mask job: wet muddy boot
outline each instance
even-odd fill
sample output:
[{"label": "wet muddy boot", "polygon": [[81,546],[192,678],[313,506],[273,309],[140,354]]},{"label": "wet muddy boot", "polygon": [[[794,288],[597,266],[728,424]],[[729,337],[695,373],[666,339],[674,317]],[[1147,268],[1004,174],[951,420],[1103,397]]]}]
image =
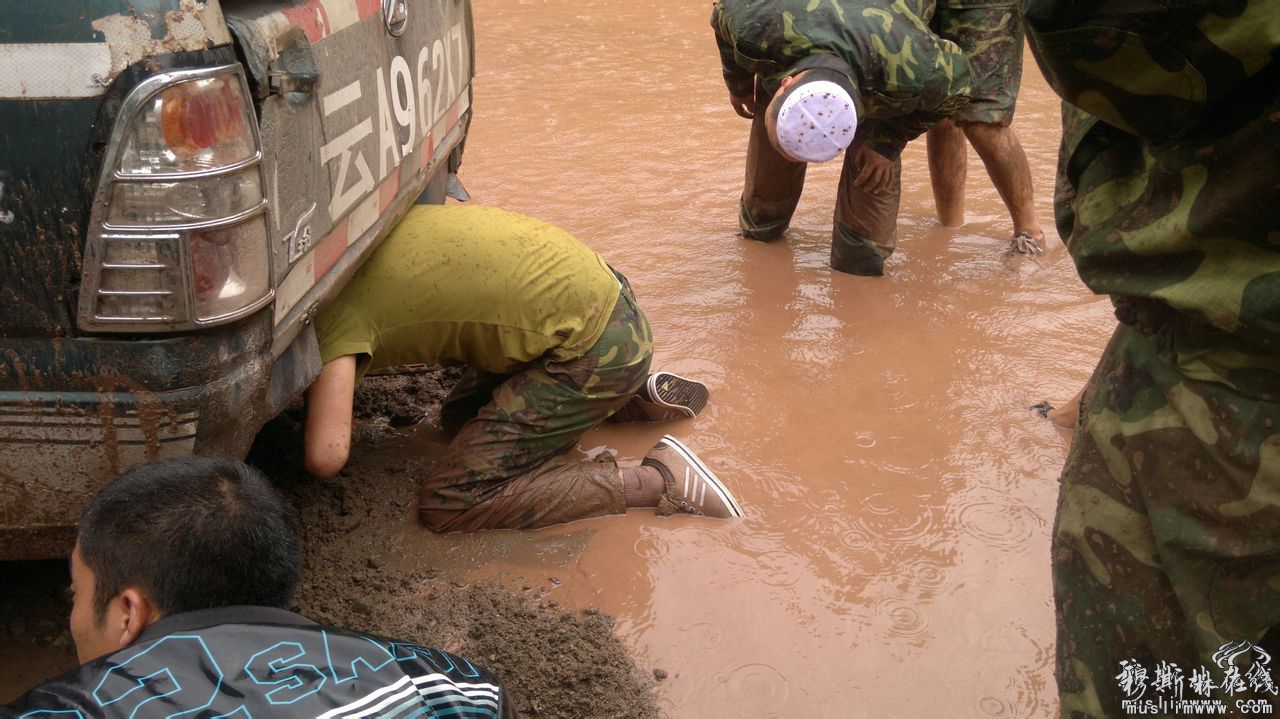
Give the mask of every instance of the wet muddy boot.
[{"label": "wet muddy boot", "polygon": [[884,257],[874,242],[869,239],[846,232],[834,232],[832,241],[830,266],[837,271],[860,276],[883,276]]},{"label": "wet muddy boot", "polygon": [[744,238],[764,242],[770,242],[781,238],[789,226],[790,217],[764,222],[756,222],[744,206],[740,205],[740,212],[739,221],[741,234]]},{"label": "wet muddy boot", "polygon": [[646,382],[632,399],[608,420],[616,423],[638,421],[665,421],[695,417],[706,406],[709,396],[709,390],[704,384],[667,372],[657,372],[649,375]]},{"label": "wet muddy boot", "polygon": [[[671,505],[678,512],[717,518],[739,518],[745,515],[727,488],[691,450],[673,437],[666,435],[645,456],[641,466],[656,468],[663,476],[666,486],[666,492],[663,496],[664,503]],[[662,504],[658,511],[662,514]]]}]

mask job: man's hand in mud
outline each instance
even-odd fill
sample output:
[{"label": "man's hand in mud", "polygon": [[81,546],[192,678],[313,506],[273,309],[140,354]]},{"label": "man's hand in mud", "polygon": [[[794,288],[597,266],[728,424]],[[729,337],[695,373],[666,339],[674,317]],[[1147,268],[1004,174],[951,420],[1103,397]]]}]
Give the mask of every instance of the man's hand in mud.
[{"label": "man's hand in mud", "polygon": [[750,119],[754,118],[756,108],[754,96],[750,95],[746,96],[735,96],[731,95],[730,99],[732,107],[737,114],[743,118]]},{"label": "man's hand in mud", "polygon": [[854,159],[854,168],[858,173],[853,182],[854,186],[871,194],[885,194],[890,188],[893,174],[894,162],[864,145],[860,145]]}]

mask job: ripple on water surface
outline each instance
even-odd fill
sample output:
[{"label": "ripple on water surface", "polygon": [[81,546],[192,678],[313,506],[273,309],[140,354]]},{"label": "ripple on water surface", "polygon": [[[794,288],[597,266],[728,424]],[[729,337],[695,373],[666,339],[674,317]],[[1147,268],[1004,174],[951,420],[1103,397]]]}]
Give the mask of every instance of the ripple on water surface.
[{"label": "ripple on water surface", "polygon": [[735,714],[739,716],[772,716],[787,709],[790,692],[787,680],[779,671],[770,665],[759,663],[749,663],[737,666],[717,676],[716,680],[732,702]]},{"label": "ripple on water surface", "polygon": [[670,543],[664,534],[656,532],[647,532],[636,540],[633,546],[636,555],[650,562],[663,558],[670,552]]},{"label": "ripple on water surface", "polygon": [[885,631],[889,636],[907,640],[917,646],[923,646],[932,636],[931,624],[922,609],[916,604],[901,597],[894,596],[883,599],[876,606],[877,614],[887,620]]},{"label": "ripple on water surface", "polygon": [[1000,717],[1009,716],[1009,708],[1006,702],[996,697],[990,696],[982,696],[978,703],[978,707],[983,716],[996,717]]},{"label": "ripple on water surface", "polygon": [[886,493],[875,493],[864,497],[860,504],[862,511],[855,521],[856,527],[874,539],[901,545],[915,544],[928,537],[935,524],[934,517],[936,508],[913,497],[892,496]]},{"label": "ripple on water surface", "polygon": [[950,519],[966,534],[996,548],[1011,551],[1021,550],[1025,542],[1046,525],[1045,521],[1027,504],[1003,492],[987,487],[970,487],[953,494],[947,510]]},{"label": "ripple on water surface", "polygon": [[940,589],[947,583],[948,575],[945,565],[940,561],[929,558],[922,557],[911,559],[905,569],[913,588],[923,596],[927,596]]}]

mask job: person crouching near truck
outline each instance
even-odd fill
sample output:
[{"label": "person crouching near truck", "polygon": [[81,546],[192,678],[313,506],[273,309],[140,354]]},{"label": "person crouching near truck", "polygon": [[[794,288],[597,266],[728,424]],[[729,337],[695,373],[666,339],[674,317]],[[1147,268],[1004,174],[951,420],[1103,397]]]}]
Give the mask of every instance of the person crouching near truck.
[{"label": "person crouching near truck", "polygon": [[294,509],[261,473],[236,459],[192,455],[134,466],[99,491],[84,508],[70,562],[72,602],[70,629],[81,667],[37,686],[0,710],[0,719],[51,717],[110,719],[154,719],[179,716],[228,717],[388,716],[388,711],[429,719],[476,717],[513,719],[519,715],[508,693],[495,676],[464,658],[408,641],[373,636],[319,624],[290,610],[301,573],[301,546]]},{"label": "person crouching near truck", "polygon": [[525,216],[485,206],[414,206],[338,296],[314,320],[324,369],[306,394],[305,460],[308,471],[319,478],[334,476],[346,463],[350,453],[354,387],[369,370],[408,364],[461,364],[470,368],[442,405],[441,424],[456,435],[421,485],[418,511],[423,525],[438,532],[537,527],[623,512],[630,507],[665,507],[692,514],[729,519],[743,514],[724,484],[684,444],[667,435],[647,453],[640,466],[621,468],[607,451],[589,462],[564,456],[585,432],[610,418],[659,420],[694,416],[706,405],[706,386],[667,372],[649,373],[652,349],[650,328],[625,278],[590,249],[559,227]]}]

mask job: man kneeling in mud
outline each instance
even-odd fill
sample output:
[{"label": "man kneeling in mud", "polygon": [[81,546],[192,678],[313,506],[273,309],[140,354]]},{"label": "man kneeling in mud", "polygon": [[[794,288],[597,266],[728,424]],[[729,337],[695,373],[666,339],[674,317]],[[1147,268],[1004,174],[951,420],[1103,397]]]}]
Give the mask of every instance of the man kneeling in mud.
[{"label": "man kneeling in mud", "polygon": [[316,316],[316,329],[324,368],[307,393],[306,469],[320,478],[334,475],[346,464],[350,451],[354,386],[369,370],[413,363],[466,365],[470,369],[446,400],[440,413],[444,430],[458,433],[421,486],[419,509],[421,521],[434,532],[538,527],[668,502],[681,511],[720,518],[743,516],[728,490],[690,450],[668,435],[656,444],[638,467],[619,468],[609,452],[590,462],[563,457],[585,432],[617,413],[620,419],[670,419],[695,416],[707,403],[707,387],[669,373],[648,374],[652,350],[651,331],[624,277],[609,267],[599,255],[559,228],[525,216],[485,207],[420,205],[412,208],[334,301]]}]

